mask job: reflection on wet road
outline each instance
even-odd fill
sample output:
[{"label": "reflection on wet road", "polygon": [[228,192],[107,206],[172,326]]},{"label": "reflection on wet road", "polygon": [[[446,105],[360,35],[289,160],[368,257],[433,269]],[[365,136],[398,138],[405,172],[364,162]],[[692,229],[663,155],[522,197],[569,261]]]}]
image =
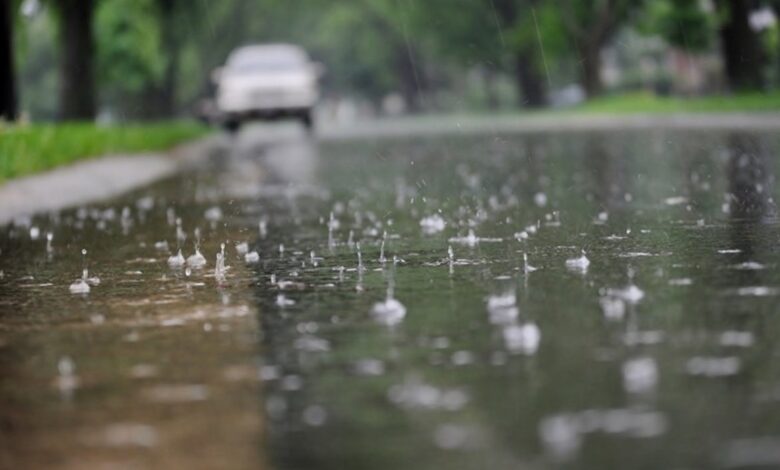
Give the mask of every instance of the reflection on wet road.
[{"label": "reflection on wet road", "polygon": [[[80,468],[84,466],[222,468],[640,468],[771,467],[780,465],[780,380],[774,362],[780,323],[775,318],[780,285],[774,166],[780,142],[772,135],[719,132],[540,133],[312,141],[294,129],[257,128],[247,130],[202,168],[110,202],[17,222],[0,232],[0,371],[0,466]],[[181,248],[186,259],[198,244],[207,266],[169,266],[167,259]],[[87,294],[71,294],[68,288],[85,265],[98,280]],[[226,243],[226,270],[214,270],[221,243]]]}]

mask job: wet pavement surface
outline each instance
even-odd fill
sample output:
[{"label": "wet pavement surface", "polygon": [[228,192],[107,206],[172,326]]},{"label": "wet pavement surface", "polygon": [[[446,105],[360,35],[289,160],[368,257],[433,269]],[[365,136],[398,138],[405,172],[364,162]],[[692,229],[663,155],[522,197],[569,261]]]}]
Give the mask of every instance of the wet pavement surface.
[{"label": "wet pavement surface", "polygon": [[[775,173],[780,138],[770,133],[642,131],[459,135],[313,140],[295,128],[247,128],[201,168],[107,202],[14,222],[0,231],[0,468],[593,468],[772,468],[780,465],[780,379],[777,308],[780,286]],[[198,242],[206,267],[169,266],[179,247],[187,258]],[[70,293],[86,266],[89,293]],[[228,268],[215,270],[222,243]]]}]

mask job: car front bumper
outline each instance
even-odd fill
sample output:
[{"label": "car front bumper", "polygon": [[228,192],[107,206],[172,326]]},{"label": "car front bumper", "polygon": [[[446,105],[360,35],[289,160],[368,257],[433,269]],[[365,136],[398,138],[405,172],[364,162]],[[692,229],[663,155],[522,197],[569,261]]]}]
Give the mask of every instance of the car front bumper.
[{"label": "car front bumper", "polygon": [[266,114],[271,115],[286,112],[293,113],[312,108],[318,99],[316,91],[302,90],[291,91],[287,90],[263,90],[261,91],[249,91],[238,93],[220,93],[217,103],[220,112],[224,114],[252,114],[261,115]]}]

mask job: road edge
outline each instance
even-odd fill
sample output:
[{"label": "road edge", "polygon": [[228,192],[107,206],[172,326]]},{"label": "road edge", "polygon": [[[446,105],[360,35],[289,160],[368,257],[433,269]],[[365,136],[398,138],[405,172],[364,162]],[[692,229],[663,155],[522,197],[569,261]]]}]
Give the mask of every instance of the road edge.
[{"label": "road edge", "polygon": [[363,121],[347,126],[336,126],[325,129],[317,135],[321,141],[333,141],[404,137],[414,137],[422,135],[438,135],[442,136],[483,134],[487,135],[508,133],[519,134],[532,134],[627,131],[667,131],[671,130],[692,131],[750,131],[763,132],[780,130],[780,112],[673,113],[661,114],[639,113],[589,113],[577,114],[573,113],[539,112],[539,114],[530,113],[487,116],[472,114],[442,116],[432,115],[422,115],[410,118],[384,118],[371,121]]},{"label": "road edge", "polygon": [[219,147],[221,139],[219,134],[211,134],[195,140],[185,142],[166,152],[156,152],[106,155],[9,181],[0,186],[0,227],[18,219],[25,219],[41,213],[52,212],[117,196],[171,175],[177,171],[192,167],[206,160]]}]

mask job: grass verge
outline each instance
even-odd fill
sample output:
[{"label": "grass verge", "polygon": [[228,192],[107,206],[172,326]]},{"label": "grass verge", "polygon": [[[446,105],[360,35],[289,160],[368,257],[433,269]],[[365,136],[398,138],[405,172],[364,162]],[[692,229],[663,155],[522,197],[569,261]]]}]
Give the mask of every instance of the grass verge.
[{"label": "grass verge", "polygon": [[608,113],[617,114],[640,113],[682,113],[686,112],[695,113],[720,112],[780,112],[780,92],[770,92],[768,93],[753,93],[684,98],[680,97],[663,97],[648,93],[639,93],[619,94],[597,98],[566,110],[581,113]]},{"label": "grass verge", "polygon": [[114,153],[133,153],[166,150],[181,142],[201,136],[208,132],[208,128],[195,123],[181,122],[138,124],[119,126],[101,126],[85,123],[19,125],[0,127],[0,182],[10,179],[42,171],[83,159]]}]

